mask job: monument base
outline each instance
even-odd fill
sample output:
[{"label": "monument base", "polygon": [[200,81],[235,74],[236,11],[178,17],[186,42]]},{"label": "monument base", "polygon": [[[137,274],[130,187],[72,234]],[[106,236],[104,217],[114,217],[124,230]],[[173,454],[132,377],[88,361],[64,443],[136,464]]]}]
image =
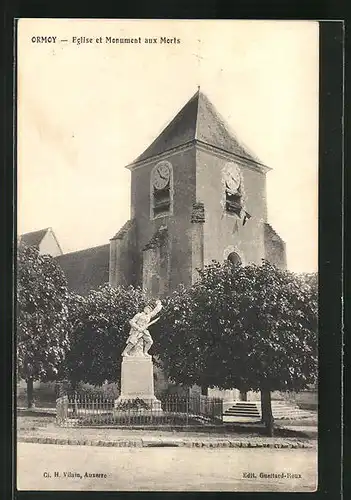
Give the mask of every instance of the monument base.
[{"label": "monument base", "polygon": [[121,395],[115,400],[114,405],[115,410],[122,411],[131,411],[141,413],[152,411],[162,411],[161,406],[161,402],[154,396],[153,364],[151,356],[138,355],[140,356],[124,356],[121,369]]}]

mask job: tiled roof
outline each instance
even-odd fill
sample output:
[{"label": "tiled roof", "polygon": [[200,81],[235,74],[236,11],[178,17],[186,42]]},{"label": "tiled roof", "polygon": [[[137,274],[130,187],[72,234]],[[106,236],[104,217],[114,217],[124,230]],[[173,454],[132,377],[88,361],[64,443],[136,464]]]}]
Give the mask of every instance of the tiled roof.
[{"label": "tiled roof", "polygon": [[262,164],[258,158],[237,138],[209,100],[206,95],[198,90],[194,96],[190,99],[169,124],[153,142],[133,163],[137,163],[193,141],[209,145],[258,163]]},{"label": "tiled roof", "polygon": [[149,242],[144,246],[143,251],[156,248],[162,246],[162,245],[165,241],[168,234],[168,228],[165,226],[161,226],[153,235]]},{"label": "tiled roof", "polygon": [[114,236],[115,237],[111,238],[111,242],[113,240],[119,239],[123,239],[124,237],[132,227],[135,221],[134,219],[131,219],[126,222]]},{"label": "tiled roof", "polygon": [[283,239],[280,236],[273,228],[269,223],[265,223],[264,225],[267,237],[268,237],[273,241],[278,241],[284,243],[285,243]]},{"label": "tiled roof", "polygon": [[58,256],[56,258],[63,270],[68,282],[68,287],[72,290],[82,295],[88,294],[91,289],[95,289],[99,286],[109,282],[109,258],[110,244],[99,246]]},{"label": "tiled roof", "polygon": [[21,243],[22,241],[25,245],[38,247],[39,245],[50,228],[46,228],[40,230],[23,234],[19,237]]}]

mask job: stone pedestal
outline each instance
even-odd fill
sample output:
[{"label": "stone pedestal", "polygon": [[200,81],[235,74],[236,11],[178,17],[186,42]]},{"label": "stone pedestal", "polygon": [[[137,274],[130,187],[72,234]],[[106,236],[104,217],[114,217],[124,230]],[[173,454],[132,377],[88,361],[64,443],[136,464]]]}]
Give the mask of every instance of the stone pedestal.
[{"label": "stone pedestal", "polygon": [[123,403],[127,401],[132,401],[138,399],[144,401],[150,408],[161,410],[161,402],[155,397],[154,392],[153,366],[152,357],[139,356],[127,356],[123,357],[121,372],[121,392],[119,397],[115,401],[115,408],[117,408]]}]

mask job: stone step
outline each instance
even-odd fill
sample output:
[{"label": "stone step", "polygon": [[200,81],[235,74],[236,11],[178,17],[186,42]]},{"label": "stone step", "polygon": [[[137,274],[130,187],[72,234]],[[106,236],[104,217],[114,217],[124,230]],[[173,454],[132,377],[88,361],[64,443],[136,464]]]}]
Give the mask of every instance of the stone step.
[{"label": "stone step", "polygon": [[258,411],[256,412],[240,413],[232,411],[227,412],[222,414],[225,415],[228,417],[261,417],[260,413]]},{"label": "stone step", "polygon": [[251,412],[258,412],[258,409],[256,408],[241,408],[231,407],[224,412],[227,413],[233,411],[242,413]]},{"label": "stone step", "polygon": [[226,410],[225,413],[232,412],[245,413],[252,412],[256,413],[259,411],[258,409],[254,407],[250,408],[236,408],[235,406]]},{"label": "stone step", "polygon": [[253,417],[260,417],[260,413],[258,412],[241,412],[229,411],[231,412],[226,412],[222,415],[229,416],[241,416],[246,417],[244,416]]},{"label": "stone step", "polygon": [[[237,419],[241,421],[246,418],[250,420],[254,419],[261,418],[261,401],[235,401],[233,402],[225,402],[223,415],[224,421],[228,420]],[[300,409],[297,405],[287,403],[286,401],[272,401],[272,409],[273,417],[278,419],[281,418],[305,418],[313,416],[311,412]]]}]

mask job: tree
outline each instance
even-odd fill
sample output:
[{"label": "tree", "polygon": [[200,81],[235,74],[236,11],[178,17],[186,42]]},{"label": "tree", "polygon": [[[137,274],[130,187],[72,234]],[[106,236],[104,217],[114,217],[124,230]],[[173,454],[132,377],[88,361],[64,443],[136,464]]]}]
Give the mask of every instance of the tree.
[{"label": "tree", "polygon": [[33,380],[50,380],[54,379],[69,347],[69,327],[67,303],[68,299],[68,293],[66,279],[55,259],[48,255],[40,255],[38,250],[34,247],[29,247],[21,243],[18,245],[17,264],[17,366],[18,376],[27,381],[27,390],[28,408],[33,407]]},{"label": "tree", "polygon": [[130,329],[129,320],[147,304],[147,298],[141,290],[131,286],[127,288],[121,286],[116,288],[107,285],[101,287],[97,290],[90,292],[88,296],[82,297],[71,293],[70,302],[70,321],[72,325],[71,347],[64,364],[63,371],[75,387],[81,381],[90,383],[94,385],[100,385],[105,381],[116,381],[119,377],[121,366],[121,354],[125,346],[126,341]]},{"label": "tree", "polygon": [[318,302],[318,276],[317,272],[312,272],[314,273],[302,273],[296,276],[302,281],[303,286],[308,286],[310,290],[311,296],[314,303],[317,304]]},{"label": "tree", "polygon": [[179,289],[166,301],[162,319],[156,325],[160,356],[164,363],[171,378],[178,383],[217,387],[225,389],[236,387],[242,391],[252,390],[261,392],[263,420],[269,434],[273,435],[273,420],[270,397],[271,391],[301,390],[315,380],[317,365],[317,302],[316,289],[308,281],[288,271],[281,270],[264,260],[261,266],[234,266],[226,262],[222,264],[214,262],[200,271],[200,279],[189,290]]}]

